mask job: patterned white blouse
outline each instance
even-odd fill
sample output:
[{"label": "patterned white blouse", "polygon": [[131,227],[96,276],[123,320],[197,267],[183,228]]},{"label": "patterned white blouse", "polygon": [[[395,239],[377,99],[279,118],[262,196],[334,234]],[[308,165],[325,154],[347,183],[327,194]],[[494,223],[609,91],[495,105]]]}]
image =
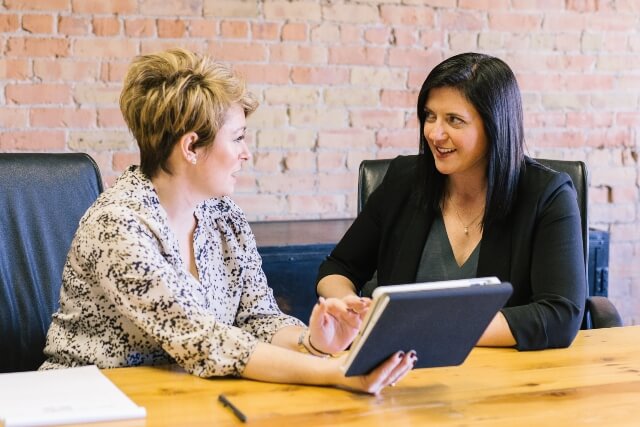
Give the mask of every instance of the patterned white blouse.
[{"label": "patterned white blouse", "polygon": [[302,322],[281,312],[263,273],[253,234],[240,208],[227,197],[208,200],[196,208],[197,225],[194,236],[194,251],[200,282],[187,271],[180,255],[177,241],[169,227],[166,215],[151,182],[133,165],[118,179],[113,187],[104,192],[83,217],[71,246],[64,270],[59,309],[54,315],[48,332],[45,353],[49,358],[39,369],[47,369],[92,364],[102,368],[177,363],[193,374],[203,377],[241,374],[258,341],[269,342],[278,330],[289,325],[303,326]]}]

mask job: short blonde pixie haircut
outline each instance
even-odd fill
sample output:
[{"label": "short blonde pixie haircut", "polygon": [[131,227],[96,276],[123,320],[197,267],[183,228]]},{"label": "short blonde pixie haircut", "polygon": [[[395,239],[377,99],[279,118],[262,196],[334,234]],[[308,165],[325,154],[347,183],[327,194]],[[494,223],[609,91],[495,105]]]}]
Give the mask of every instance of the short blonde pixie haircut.
[{"label": "short blonde pixie haircut", "polygon": [[151,178],[161,169],[170,174],[170,170],[167,163],[175,143],[185,134],[192,131],[199,136],[193,148],[210,146],[223,123],[227,109],[233,104],[239,104],[248,116],[257,108],[258,103],[254,96],[247,91],[244,81],[237,77],[229,67],[184,49],[173,49],[168,51],[139,56],[132,63],[128,70],[120,98],[120,109],[128,126],[139,146],[140,152],[140,166],[142,173]]}]

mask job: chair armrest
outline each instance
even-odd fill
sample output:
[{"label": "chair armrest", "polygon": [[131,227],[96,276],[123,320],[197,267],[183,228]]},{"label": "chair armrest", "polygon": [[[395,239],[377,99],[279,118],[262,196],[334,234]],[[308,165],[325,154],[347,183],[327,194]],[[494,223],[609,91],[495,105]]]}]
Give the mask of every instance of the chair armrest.
[{"label": "chair armrest", "polygon": [[587,298],[587,309],[591,317],[592,325],[593,329],[616,327],[622,326],[622,319],[614,305],[608,298],[600,296],[594,296]]}]

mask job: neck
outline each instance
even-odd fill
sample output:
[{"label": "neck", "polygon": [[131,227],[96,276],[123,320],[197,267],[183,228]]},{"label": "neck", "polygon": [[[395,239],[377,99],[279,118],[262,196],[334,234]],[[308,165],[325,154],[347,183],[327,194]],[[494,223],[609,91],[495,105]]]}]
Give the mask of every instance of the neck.
[{"label": "neck", "polygon": [[161,170],[157,174],[151,181],[157,193],[161,205],[166,212],[170,223],[174,227],[179,224],[182,227],[195,222],[194,212],[196,207],[202,200],[195,196],[187,180],[182,174],[176,173],[170,175]]},{"label": "neck", "polygon": [[479,179],[467,179],[460,177],[448,176],[445,186],[445,193],[446,197],[465,204],[472,204],[476,202],[484,202],[486,198],[487,184],[486,176]]}]

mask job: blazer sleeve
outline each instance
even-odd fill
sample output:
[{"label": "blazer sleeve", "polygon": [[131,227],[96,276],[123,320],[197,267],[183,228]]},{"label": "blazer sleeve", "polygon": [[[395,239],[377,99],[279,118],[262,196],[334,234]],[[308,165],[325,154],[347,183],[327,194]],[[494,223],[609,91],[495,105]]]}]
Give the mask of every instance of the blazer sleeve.
[{"label": "blazer sleeve", "polygon": [[580,215],[573,187],[565,174],[558,174],[548,187],[538,206],[537,219],[532,237],[531,246],[530,280],[531,286],[531,302],[528,304],[504,308],[502,311],[517,342],[517,349],[524,350],[565,347],[570,345],[581,325],[586,297],[586,277]]}]

